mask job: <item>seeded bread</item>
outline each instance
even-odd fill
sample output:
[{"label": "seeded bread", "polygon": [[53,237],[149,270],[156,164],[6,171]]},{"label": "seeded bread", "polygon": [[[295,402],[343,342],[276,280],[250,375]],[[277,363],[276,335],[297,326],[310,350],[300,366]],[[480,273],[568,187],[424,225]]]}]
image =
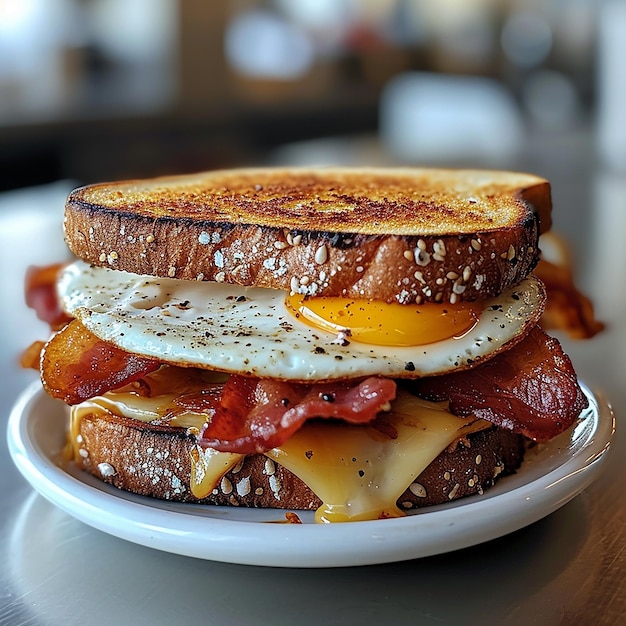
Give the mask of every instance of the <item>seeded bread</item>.
[{"label": "seeded bread", "polygon": [[[315,494],[296,476],[264,455],[248,456],[224,476],[217,487],[209,497],[199,500],[192,495],[189,488],[191,472],[190,453],[196,445],[195,437],[184,429],[148,425],[128,418],[87,414],[80,421],[80,452],[75,461],[85,470],[102,480],[124,490],[151,497],[174,501],[224,505],[302,510],[314,510],[322,504]],[[435,459],[398,500],[398,506],[403,509],[439,504],[472,494],[481,494],[501,476],[514,472],[521,464],[525,449],[524,438],[500,427],[474,433],[450,446]]]},{"label": "seeded bread", "polygon": [[92,185],[74,190],[66,201],[65,240],[74,254],[92,264],[143,274],[198,280],[211,280],[289,290],[312,295],[358,297],[405,303],[436,301],[451,302],[495,296],[530,273],[539,260],[538,236],[550,228],[550,184],[542,178],[521,173],[467,170],[413,169],[269,169],[219,170],[183,176]]}]

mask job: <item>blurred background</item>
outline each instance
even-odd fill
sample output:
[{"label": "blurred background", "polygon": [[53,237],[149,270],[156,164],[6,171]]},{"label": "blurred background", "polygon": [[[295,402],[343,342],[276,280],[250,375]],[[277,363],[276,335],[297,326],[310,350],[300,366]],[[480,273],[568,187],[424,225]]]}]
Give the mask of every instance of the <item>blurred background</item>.
[{"label": "blurred background", "polygon": [[561,145],[562,158],[569,159],[576,150],[620,168],[626,163],[624,108],[626,104],[626,12],[623,1],[571,0],[229,0],[0,0],[0,191],[62,180],[81,183],[239,165],[273,163],[315,164],[345,162],[435,164],[521,167],[542,173],[554,163],[545,146]]}]

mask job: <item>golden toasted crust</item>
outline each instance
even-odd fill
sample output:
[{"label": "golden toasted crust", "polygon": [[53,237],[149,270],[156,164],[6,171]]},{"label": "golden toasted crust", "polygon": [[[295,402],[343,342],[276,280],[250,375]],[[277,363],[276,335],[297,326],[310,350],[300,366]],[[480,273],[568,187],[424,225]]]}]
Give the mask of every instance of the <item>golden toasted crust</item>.
[{"label": "golden toasted crust", "polygon": [[535,176],[509,172],[418,169],[343,169],[313,170],[272,168],[217,171],[185,176],[95,185],[74,190],[67,199],[65,220],[66,240],[73,253],[90,263],[143,274],[254,285],[318,295],[360,297],[403,302],[471,300],[498,294],[527,275],[538,262],[538,233],[549,228],[551,204],[549,182]]},{"label": "golden toasted crust", "polygon": [[[184,429],[153,426],[126,418],[89,414],[82,417],[80,424],[80,453],[75,461],[85,470],[121,489],[142,495],[174,501],[224,505],[303,510],[315,510],[322,504],[315,494],[298,478],[280,465],[262,455],[250,455],[226,474],[209,497],[199,500],[190,492],[191,463],[190,456],[197,440]],[[403,509],[438,504],[483,491],[493,485],[498,477],[513,472],[521,464],[525,449],[523,438],[503,429],[494,428],[472,434],[445,450],[435,459],[398,500],[398,506]]]}]

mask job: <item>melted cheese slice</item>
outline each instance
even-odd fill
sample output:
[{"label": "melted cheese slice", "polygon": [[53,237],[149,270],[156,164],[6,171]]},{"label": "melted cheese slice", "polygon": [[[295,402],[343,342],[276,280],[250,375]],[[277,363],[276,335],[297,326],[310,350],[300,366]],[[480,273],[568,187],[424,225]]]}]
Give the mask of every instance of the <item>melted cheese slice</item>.
[{"label": "melted cheese slice", "polygon": [[[482,420],[458,418],[449,413],[446,403],[427,402],[400,390],[389,414],[385,415],[382,429],[371,426],[354,426],[339,422],[316,420],[309,421],[281,447],[268,451],[266,455],[299,477],[323,501],[315,516],[317,522],[335,522],[397,517],[405,514],[396,506],[396,501],[425,468],[450,444],[467,434],[490,427],[489,423]],[[74,458],[80,459],[80,421],[87,414],[112,414],[148,422],[161,422],[175,398],[173,393],[165,393],[148,398],[131,391],[113,391],[73,407],[71,413],[71,440],[74,450]],[[189,488],[196,498],[207,497],[218,485],[223,476],[243,459],[243,455],[219,452],[211,449],[205,450],[196,445],[191,450],[191,481]],[[168,425],[187,428],[190,434],[197,434],[208,417],[204,414],[183,412],[167,420]]]},{"label": "melted cheese slice", "polygon": [[[383,432],[371,426],[353,426],[343,423],[308,422],[281,447],[265,453],[295,474],[322,500],[323,504],[316,512],[316,522],[333,522],[363,520],[404,516],[403,512],[396,506],[396,501],[422,471],[449,445],[460,437],[491,426],[483,420],[457,418],[448,412],[444,403],[437,404],[419,399],[405,392],[400,392],[384,422],[386,427]],[[396,436],[389,436],[388,431],[395,432]]]},{"label": "melted cheese slice", "polygon": [[[80,459],[80,449],[82,441],[80,433],[80,423],[83,417],[89,414],[96,415],[114,415],[137,420],[147,423],[162,423],[182,389],[188,391],[194,388],[185,377],[179,375],[177,368],[164,368],[150,375],[150,380],[155,382],[156,390],[162,390],[165,385],[179,389],[176,393],[158,393],[151,397],[145,397],[131,390],[113,391],[71,407],[70,443],[73,449],[73,458]],[[191,451],[191,479],[189,487],[193,495],[200,499],[209,495],[223,476],[245,457],[241,454],[219,452],[212,449],[204,449],[197,444]],[[177,413],[166,420],[168,426],[188,429],[188,434],[197,435],[207,420],[207,414],[186,411]],[[170,372],[169,385],[164,380],[163,372]],[[201,372],[201,377],[205,379],[210,378],[213,373]],[[216,374],[212,377],[217,381],[223,376]]]}]

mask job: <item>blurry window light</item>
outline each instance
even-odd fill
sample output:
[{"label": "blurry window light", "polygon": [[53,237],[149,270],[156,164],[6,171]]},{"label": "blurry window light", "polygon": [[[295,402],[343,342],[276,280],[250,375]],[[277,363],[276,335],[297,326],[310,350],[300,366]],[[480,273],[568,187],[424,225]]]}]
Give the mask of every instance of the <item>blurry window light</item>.
[{"label": "blurry window light", "polygon": [[93,0],[90,4],[92,37],[94,41],[109,58],[127,64],[148,64],[167,57],[173,47],[176,33],[176,21],[177,3],[173,0]]},{"label": "blurry window light", "polygon": [[6,119],[20,119],[26,116],[37,116],[61,109],[67,101],[67,94],[64,85],[64,67],[63,50],[83,43],[80,29],[76,27],[77,14],[73,0],[0,0],[0,115]]},{"label": "blurry window light", "polygon": [[511,94],[500,82],[482,77],[416,72],[406,72],[391,79],[382,93],[380,103],[380,136],[383,144],[393,157],[404,162],[480,162],[488,164],[500,164],[515,155],[523,139],[522,122],[518,107]]},{"label": "blurry window light", "polygon": [[21,28],[30,18],[34,12],[36,0],[0,0],[0,31],[4,36]]},{"label": "blurry window light", "polygon": [[355,0],[296,0],[273,0],[273,6],[290,21],[321,38],[328,43],[338,44],[354,19],[354,12],[356,4]]},{"label": "blurry window light", "polygon": [[46,61],[42,56],[47,52],[56,53],[64,45],[79,45],[83,40],[74,27],[73,10],[73,0],[0,0],[0,74],[17,74],[27,73],[34,67]]},{"label": "blurry window light", "polygon": [[546,60],[552,49],[553,35],[550,23],[539,11],[518,10],[511,13],[504,23],[501,35],[501,43],[503,51],[507,58],[518,67],[527,68],[537,67]]},{"label": "blurry window light", "polygon": [[258,9],[243,12],[233,18],[227,25],[225,36],[225,50],[227,59],[233,68],[243,75],[251,78],[275,80],[293,80],[301,77],[309,71],[314,61],[314,48],[311,40],[305,30],[290,22],[272,11]]},{"label": "blurry window light", "polygon": [[[171,98],[173,72],[168,70],[177,32],[176,14],[178,3],[174,0],[93,0],[87,2],[76,0],[0,0],[0,116],[2,123],[17,123],[39,119],[52,119],[69,114],[92,115],[95,110],[90,99],[95,97],[100,111],[109,106],[154,108]],[[89,76],[89,65],[85,49],[94,46],[111,62],[110,69],[125,76],[125,82],[103,84],[103,76]]]},{"label": "blurry window light", "polygon": [[577,92],[571,80],[563,73],[551,70],[541,70],[532,73],[525,82],[522,94],[523,102],[532,122],[547,130],[562,130],[570,127],[579,118],[581,111],[581,106]]}]

